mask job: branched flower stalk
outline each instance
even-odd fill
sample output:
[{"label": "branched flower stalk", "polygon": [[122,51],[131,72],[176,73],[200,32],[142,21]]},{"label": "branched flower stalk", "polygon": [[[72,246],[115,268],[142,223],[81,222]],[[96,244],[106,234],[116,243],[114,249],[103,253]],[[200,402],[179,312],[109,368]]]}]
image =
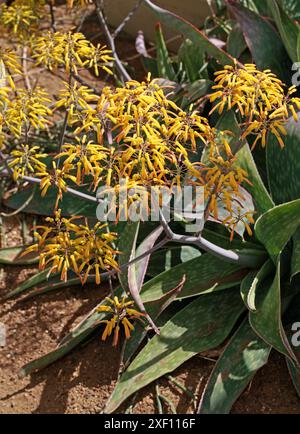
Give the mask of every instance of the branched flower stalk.
[{"label": "branched flower stalk", "polygon": [[[157,204],[164,237],[145,253],[119,267],[117,258],[120,253],[114,246],[119,234],[107,232],[105,221],[94,224],[79,216],[68,219],[62,216],[61,207],[66,192],[97,205],[102,200],[95,192],[100,188],[117,196],[125,189],[134,193],[118,204],[117,222],[123,212],[130,221],[130,206],[139,206],[146,199],[147,207],[151,206],[151,188],[181,189],[186,186],[200,187],[204,190],[205,221],[211,219],[229,229],[231,241],[238,225],[242,224],[250,237],[255,215],[252,210],[243,208],[245,190],[251,184],[246,171],[239,166],[231,143],[251,142],[253,146],[267,146],[268,136],[274,134],[280,148],[284,148],[285,125],[291,115],[297,120],[296,110],[300,108],[300,99],[295,96],[295,88],[286,89],[283,83],[270,71],[259,71],[253,64],[228,66],[216,73],[212,94],[208,96],[212,105],[211,113],[221,114],[227,110],[235,110],[241,131],[240,137],[234,137],[230,131],[219,131],[192,105],[185,111],[173,101],[171,92],[150,75],[142,82],[131,79],[115,50],[114,37],[108,29],[100,1],[95,1],[96,11],[107,38],[109,47],[94,45],[80,32],[62,32],[56,29],[53,2],[16,0],[11,7],[2,5],[0,22],[3,29],[12,33],[21,52],[0,48],[0,152],[1,176],[10,177],[21,189],[25,182],[37,184],[43,197],[53,190],[56,194],[54,216],[48,218],[45,225],[35,228],[36,243],[26,251],[39,253],[41,270],[50,267],[50,272],[60,274],[62,280],[67,281],[69,271],[75,272],[84,284],[90,276],[95,276],[95,284],[100,284],[104,277],[113,276],[160,249],[169,242],[193,245],[222,259],[249,268],[258,267],[266,258],[250,251],[246,253],[222,248],[205,239],[201,232],[193,235],[176,234],[161,212],[161,196]],[[18,86],[16,78],[27,74],[21,61],[24,51],[28,62],[53,74],[62,73],[64,78],[59,91],[53,99],[41,86]],[[121,323],[128,338],[132,329],[130,319],[139,316],[131,307],[131,302],[110,298],[108,311],[114,316],[107,322],[103,335],[104,339],[114,331],[114,344],[118,339]],[[120,87],[107,86],[96,91],[81,78],[81,71],[92,70],[97,77],[102,73],[110,73],[113,62],[123,83]],[[57,128],[57,117],[61,124],[54,148],[50,152],[46,142],[37,147],[33,137]],[[40,29],[40,18],[50,14],[49,30]],[[200,153],[205,154],[205,160],[198,161]],[[70,0],[68,7],[73,8],[76,3]],[[88,2],[75,2],[82,7]]]}]

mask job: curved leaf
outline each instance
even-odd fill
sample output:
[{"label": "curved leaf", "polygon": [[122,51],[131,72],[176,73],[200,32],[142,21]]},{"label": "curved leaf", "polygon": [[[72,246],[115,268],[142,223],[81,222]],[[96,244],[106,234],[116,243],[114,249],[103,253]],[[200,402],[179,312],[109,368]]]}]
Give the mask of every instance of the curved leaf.
[{"label": "curved leaf", "polygon": [[287,243],[296,231],[300,224],[300,199],[295,201],[283,204],[275,207],[264,214],[259,218],[255,225],[255,233],[257,237],[263,244],[266,248],[275,264],[278,260],[279,256]]},{"label": "curved leaf", "polygon": [[22,255],[28,246],[16,246],[14,247],[9,247],[0,249],[0,264],[11,265],[29,265],[36,264],[38,261],[38,257],[36,253],[24,256],[22,256]]},{"label": "curved leaf", "polygon": [[[82,342],[90,335],[91,335],[98,325],[100,321],[106,318],[108,312],[98,312],[97,308],[106,303],[105,298],[69,333],[62,339],[57,348],[45,355],[34,360],[23,366],[19,373],[20,377],[23,377],[33,372],[44,368],[48,366],[63,357]],[[118,289],[114,292],[119,297],[122,293],[122,289]]]},{"label": "curved leaf", "polygon": [[232,406],[245,388],[250,382],[258,370],[267,363],[271,348],[265,341],[258,337],[249,324],[247,318],[232,337],[215,366],[209,379],[202,396],[198,412],[202,414],[228,414]]},{"label": "curved leaf", "polygon": [[[163,226],[159,226],[152,232],[146,237],[136,250],[135,257],[139,257],[151,249],[163,231]],[[137,285],[140,291],[147,271],[150,258],[150,254],[149,254],[135,264],[135,268],[136,278]],[[160,255],[162,253],[159,251],[157,251],[157,255]]]},{"label": "curved leaf", "polygon": [[[22,204],[26,202],[35,190],[33,198],[28,205],[22,212],[32,214],[37,214],[45,216],[53,215],[57,195],[57,191],[55,188],[51,188],[45,197],[41,197],[40,190],[35,188],[35,186],[29,186],[29,187],[21,190],[13,195],[4,202],[8,208],[19,209]],[[68,216],[81,215],[87,217],[92,217],[96,218],[96,211],[97,203],[92,203],[78,197],[74,198],[74,195],[68,193],[64,193],[63,198],[59,205],[62,211],[62,216]],[[87,191],[82,189],[83,193]]]},{"label": "curved leaf", "polygon": [[300,228],[298,228],[293,238],[293,249],[291,265],[291,279],[300,273]]},{"label": "curved leaf", "polygon": [[[159,300],[154,301],[147,304],[147,311],[150,317],[155,321],[157,321],[158,326],[160,326],[166,322],[165,315],[162,320],[161,315],[179,295],[181,291],[186,279],[185,274],[176,287],[172,289],[167,293]],[[126,366],[146,336],[148,331],[145,327],[141,328],[138,323],[132,333],[130,339],[126,341],[125,349],[124,354],[124,359]],[[172,309],[167,315],[168,320],[172,315]]]},{"label": "curved leaf", "polygon": [[288,53],[290,57],[293,62],[298,62],[297,47],[297,41],[300,33],[300,29],[299,25],[289,17],[282,7],[278,3],[276,0],[270,0],[269,4],[270,8],[283,42]]},{"label": "curved leaf", "polygon": [[[140,295],[140,291],[143,283],[150,255],[148,255],[139,261],[130,265],[128,268],[128,288],[133,299],[135,303],[140,310],[144,314],[152,328],[154,329],[156,333],[160,333],[158,329],[151,318],[148,312],[146,311]],[[157,228],[145,239],[140,247],[140,251],[137,255],[136,248],[136,242],[138,234],[138,226],[132,245],[132,249],[130,257],[130,262],[136,258],[151,249],[163,230],[162,226]]]},{"label": "curved leaf", "polygon": [[156,42],[157,64],[159,77],[167,78],[172,81],[176,81],[176,74],[172,65],[164,38],[160,23],[157,23],[156,28]]},{"label": "curved leaf", "polygon": [[228,36],[227,43],[227,50],[229,54],[238,59],[241,55],[247,48],[247,46],[241,27],[237,24],[236,24],[231,31]]},{"label": "curved leaf", "polygon": [[145,5],[149,7],[158,17],[161,22],[177,30],[181,33],[188,39],[201,48],[203,52],[207,52],[211,56],[219,60],[221,64],[226,65],[234,65],[234,59],[224,51],[211,42],[207,36],[192,24],[180,17],[175,14],[156,5],[150,0],[144,0]]},{"label": "curved leaf", "polygon": [[154,277],[163,272],[169,270],[173,267],[182,263],[187,262],[197,257],[201,256],[201,252],[196,248],[192,246],[181,246],[178,245],[174,246],[169,246],[158,251],[153,253],[151,256],[147,270],[147,275],[153,277]]},{"label": "curved leaf", "polygon": [[183,276],[186,275],[186,281],[179,297],[184,298],[189,297],[214,290],[218,290],[231,287],[241,281],[245,274],[238,265],[225,262],[209,254],[204,254],[199,257],[178,265],[160,274],[144,284],[141,292],[141,296],[144,303],[160,299],[165,294],[177,285]]},{"label": "curved leaf", "polygon": [[251,311],[256,311],[256,303],[255,305],[256,295],[257,291],[259,290],[263,282],[269,275],[274,269],[274,264],[269,258],[261,268],[259,271],[251,271],[243,280],[241,284],[241,295],[244,302],[247,307]]},{"label": "curved leaf", "polygon": [[257,67],[262,70],[266,69],[270,69],[281,78],[284,82],[289,83],[291,78],[290,76],[291,62],[279,35],[266,19],[244,7],[234,0],[227,0],[231,9],[235,16],[243,32],[246,41]]},{"label": "curved leaf", "polygon": [[[118,244],[118,250],[120,251],[119,258],[119,267],[123,266],[129,262],[132,256],[132,252],[135,251],[135,248],[140,226],[140,222],[127,222],[124,228],[119,237]],[[128,280],[128,270],[126,268],[119,273],[119,280],[122,286],[125,291],[129,291]]]},{"label": "curved leaf", "polygon": [[281,299],[280,276],[280,262],[278,262],[276,274],[273,282],[270,287],[267,286],[262,290],[257,298],[257,308],[256,312],[249,312],[249,319],[251,326],[256,333],[269,344],[273,346],[277,350],[297,362],[296,356],[291,348],[283,327],[281,318],[282,314]]},{"label": "curved leaf", "polygon": [[277,140],[272,133],[268,136],[267,155],[267,161],[268,181],[272,197],[276,204],[279,204],[292,201],[300,198],[300,148],[299,144],[300,140],[300,122],[295,122],[294,118],[290,118],[285,127],[287,134],[284,138],[285,147],[281,150]]},{"label": "curved leaf", "polygon": [[27,290],[32,288],[46,281],[50,270],[50,268],[48,268],[36,274],[29,278],[24,282],[12,291],[10,292],[6,295],[6,299],[11,298],[13,297],[21,294]]},{"label": "curved leaf", "polygon": [[214,348],[223,342],[228,335],[244,308],[238,292],[234,289],[227,292],[226,296],[217,293],[198,298],[180,311],[163,326],[160,334],[153,337],[137,356],[119,380],[104,410],[106,414],[116,410],[123,401],[135,392],[165,374],[171,372],[184,362],[200,352]]},{"label": "curved leaf", "polygon": [[247,189],[252,196],[255,206],[256,212],[260,215],[273,208],[274,204],[261,178],[257,168],[253,157],[249,147],[248,143],[246,143],[237,154],[237,164],[242,168],[248,173],[248,178],[253,185],[247,185]]}]

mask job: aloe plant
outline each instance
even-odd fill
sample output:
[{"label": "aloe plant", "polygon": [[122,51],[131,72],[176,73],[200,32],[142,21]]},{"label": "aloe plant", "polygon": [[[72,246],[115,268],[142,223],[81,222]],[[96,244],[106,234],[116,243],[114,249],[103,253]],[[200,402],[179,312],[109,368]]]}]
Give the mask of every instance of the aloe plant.
[{"label": "aloe plant", "polygon": [[[215,347],[218,341],[219,333],[224,331],[224,325],[236,330],[221,355],[208,381],[202,396],[199,408],[199,413],[228,413],[235,401],[253,378],[256,372],[267,362],[272,348],[285,356],[295,387],[299,392],[299,359],[290,339],[292,324],[296,316],[300,317],[299,291],[300,251],[300,162],[299,145],[300,135],[299,124],[291,119],[288,124],[284,150],[279,151],[273,138],[269,136],[267,150],[262,163],[254,153],[254,159],[247,143],[237,152],[239,164],[248,171],[252,184],[249,189],[256,205],[257,219],[254,230],[256,242],[267,251],[267,257],[256,267],[250,271],[240,269],[236,276],[246,273],[239,283],[243,307],[235,304],[238,287],[237,282],[224,286],[217,276],[226,264],[212,267],[211,282],[216,282],[167,321],[161,329],[161,335],[153,337],[133,359],[118,383],[104,411],[113,412],[126,398],[147,384],[173,370],[197,353]],[[258,15],[260,2],[226,2],[228,9],[234,16],[239,32],[241,51],[249,60],[253,60],[262,68],[269,68],[277,72],[286,83],[291,84],[291,63],[297,60],[297,38],[300,33],[299,24],[288,14],[292,9],[291,2],[279,2],[269,0],[264,12],[269,19]],[[208,57],[218,58],[222,62],[223,50],[216,56],[203,32],[198,32],[179,18],[147,1],[148,5],[163,23],[180,28],[184,36],[203,49]],[[145,301],[151,300],[151,294],[163,294],[155,288],[163,287],[164,276],[169,275],[167,271],[144,284],[141,294]],[[205,287],[205,273],[216,259],[207,254],[193,260],[203,269],[195,271],[195,278],[199,277],[198,288]],[[188,271],[188,262],[174,268],[174,280],[176,269],[186,270],[188,278],[179,297],[183,298],[186,294],[196,296],[196,291],[188,289],[193,280]],[[211,314],[215,319],[214,325],[220,324],[209,337],[205,336],[207,318],[202,311],[204,305],[207,313],[212,305],[215,312]],[[226,316],[228,300],[232,305],[231,313],[236,316],[232,323]],[[195,78],[189,73],[191,65],[186,64],[187,76]],[[241,315],[244,319],[238,327],[236,321]],[[221,299],[222,313],[216,314]],[[193,316],[198,324],[188,323]],[[266,184],[262,179],[262,173],[266,174]],[[206,256],[207,264],[200,265]],[[294,318],[289,314],[291,305]],[[195,307],[199,315],[193,314]],[[231,42],[230,33],[227,44]],[[225,340],[223,335],[219,342]],[[271,18],[273,25],[268,24]],[[176,332],[177,325],[180,331]]]},{"label": "aloe plant", "polygon": [[[196,354],[213,349],[226,342],[225,347],[209,378],[202,396],[199,408],[199,413],[227,413],[258,370],[267,362],[272,349],[284,355],[294,384],[299,394],[299,360],[291,335],[293,324],[300,313],[299,281],[300,265],[300,153],[299,149],[300,125],[292,117],[287,123],[284,149],[280,150],[273,135],[269,134],[266,150],[250,152],[251,142],[236,140],[240,133],[236,113],[229,111],[215,125],[217,131],[231,131],[230,144],[236,155],[238,165],[247,171],[250,183],[247,190],[256,211],[252,237],[237,233],[232,241],[229,232],[214,220],[206,225],[200,237],[191,237],[183,233],[183,226],[178,222],[171,228],[162,221],[160,226],[148,228],[146,223],[118,224],[120,259],[119,287],[114,292],[119,296],[129,291],[136,303],[159,328],[160,333],[153,336],[149,335],[146,343],[147,330],[136,327],[130,340],[126,343],[124,358],[126,368],[104,410],[109,413],[116,410],[124,400],[146,385],[171,372]],[[163,25],[175,26],[185,37],[176,59],[169,54],[163,36],[163,27],[157,25],[157,73],[163,78],[179,85],[177,99],[184,106],[200,99],[204,110],[208,111],[207,95],[214,72],[222,66],[238,63],[254,61],[261,69],[270,68],[288,85],[291,80],[291,63],[298,59],[298,46],[294,39],[300,32],[296,21],[297,11],[292,2],[270,0],[264,9],[258,1],[218,1],[218,31],[211,28],[208,22],[201,31],[176,15],[159,7],[149,0],[144,0]],[[25,375],[50,364],[66,354],[92,334],[106,317],[106,313],[98,309],[106,302],[102,301],[92,312],[63,339],[54,351],[26,365],[20,372]],[[54,275],[48,282],[46,270],[14,290],[9,296],[25,294],[35,286],[34,295],[62,287]],[[80,214],[90,218],[95,215],[94,206],[79,199],[75,202],[67,192],[62,203],[63,215]],[[56,199],[49,194],[46,201],[35,195],[24,212],[47,214]],[[6,205],[17,209],[32,193],[32,187],[9,198]],[[152,252],[153,246],[163,231],[167,234],[158,251]],[[5,261],[17,252],[0,252]],[[200,157],[205,160],[205,149]],[[74,276],[74,283],[80,283]]]}]

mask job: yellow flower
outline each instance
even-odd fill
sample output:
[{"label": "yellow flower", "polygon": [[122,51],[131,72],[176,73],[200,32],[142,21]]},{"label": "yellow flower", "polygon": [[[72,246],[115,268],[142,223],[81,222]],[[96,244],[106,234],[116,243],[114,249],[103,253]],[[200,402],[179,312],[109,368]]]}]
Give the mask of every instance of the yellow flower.
[{"label": "yellow flower", "polygon": [[80,114],[85,110],[90,110],[90,103],[97,100],[99,98],[97,96],[92,94],[92,90],[86,86],[80,85],[76,82],[70,85],[66,82],[64,82],[65,90],[60,90],[60,98],[54,106],[54,111],[62,107],[68,110],[68,124],[72,125],[81,120],[82,115]]},{"label": "yellow flower", "polygon": [[8,31],[13,33],[20,41],[25,40],[30,40],[38,29],[38,25],[43,15],[44,10],[45,2],[41,0],[30,0],[26,1],[22,0],[14,0],[10,6],[2,5],[0,11],[0,22]]},{"label": "yellow flower", "polygon": [[65,33],[48,31],[48,32],[39,37],[32,43],[33,57],[36,61],[38,65],[42,64],[51,70],[59,67],[63,67],[69,75],[70,71],[78,76],[78,68],[94,68],[97,77],[99,73],[99,68],[111,73],[108,64],[114,59],[110,56],[111,51],[100,45],[95,46],[81,33],[75,33],[69,32]]},{"label": "yellow flower", "polygon": [[20,137],[22,133],[26,131],[28,133],[29,128],[32,127],[35,129],[45,129],[50,123],[49,118],[52,112],[48,105],[51,101],[47,93],[41,87],[37,87],[31,90],[23,89],[19,89],[14,99],[10,101],[6,113],[6,124],[10,130],[16,137]]},{"label": "yellow flower", "polygon": [[77,182],[76,177],[69,174],[70,168],[66,165],[61,169],[57,168],[56,164],[53,160],[52,165],[52,172],[48,173],[46,170],[36,173],[36,177],[37,176],[41,178],[40,186],[41,192],[41,196],[44,197],[48,191],[49,187],[54,186],[58,189],[57,199],[55,205],[56,210],[59,201],[63,199],[63,192],[67,192],[67,185],[66,180],[70,180],[75,183]]},{"label": "yellow flower", "polygon": [[46,170],[46,164],[40,161],[41,158],[46,158],[47,154],[43,153],[39,153],[40,147],[36,146],[30,148],[28,144],[24,145],[20,145],[20,149],[14,150],[11,152],[11,156],[15,158],[9,161],[8,166],[13,169],[13,177],[15,181],[21,177],[30,173],[33,174],[37,172],[44,171]]},{"label": "yellow flower", "polygon": [[117,296],[113,298],[107,297],[104,299],[111,305],[103,305],[98,307],[98,312],[106,312],[111,314],[111,318],[107,320],[101,320],[100,323],[106,324],[105,328],[102,335],[102,340],[106,340],[114,331],[113,346],[115,346],[118,344],[120,328],[121,324],[123,326],[126,339],[129,339],[134,328],[131,320],[140,319],[144,316],[144,314],[131,307],[135,303],[132,301],[126,301],[127,297],[128,296],[124,296],[120,302]]},{"label": "yellow flower", "polygon": [[22,74],[22,68],[19,62],[19,56],[12,50],[8,48],[0,48],[0,59],[3,63],[6,69],[11,73],[18,74]]},{"label": "yellow flower", "polygon": [[218,200],[220,200],[225,206],[228,211],[231,212],[233,199],[237,197],[241,197],[240,188],[243,183],[251,184],[247,177],[248,175],[246,171],[235,165],[236,159],[234,156],[225,158],[217,154],[214,156],[210,156],[207,164],[202,164],[202,167],[199,167],[199,173],[195,172],[194,175],[197,179],[197,183],[204,187],[205,198],[208,204],[208,209],[212,214],[215,219],[218,219]]},{"label": "yellow flower", "polygon": [[112,270],[118,270],[118,265],[114,257],[119,252],[113,248],[111,244],[113,244],[117,237],[118,234],[104,231],[108,224],[103,224],[99,222],[95,224],[93,228],[89,228],[87,220],[84,225],[80,225],[72,229],[76,237],[75,241],[77,251],[80,255],[80,262],[76,260],[73,264],[74,270],[80,277],[83,285],[91,273],[95,274],[95,280],[97,284],[101,284],[101,270],[109,271]]},{"label": "yellow flower", "polygon": [[46,218],[47,225],[36,226],[34,229],[34,234],[37,239],[37,243],[27,248],[24,254],[27,254],[33,251],[38,252],[40,256],[39,266],[41,270],[51,266],[50,273],[61,273],[61,279],[66,281],[69,270],[73,271],[81,280],[83,285],[87,280],[90,274],[93,276],[97,284],[101,284],[101,271],[105,272],[113,270],[118,271],[118,265],[114,257],[118,252],[112,246],[117,238],[117,234],[106,231],[107,224],[96,223],[92,228],[85,219],[84,224],[76,224],[75,221],[83,218],[79,217],[72,217],[68,219],[61,216],[61,210],[56,210],[53,217]]},{"label": "yellow flower", "polygon": [[253,236],[253,232],[250,226],[250,224],[254,224],[255,222],[253,216],[253,212],[243,211],[241,207],[237,207],[237,210],[233,211],[232,212],[228,217],[223,220],[222,219],[222,224],[229,228],[231,232],[230,239],[232,241],[234,237],[234,233],[239,223],[243,224],[249,236]]},{"label": "yellow flower", "polygon": [[247,64],[242,67],[238,67],[237,62],[235,66],[226,66],[224,70],[217,72],[215,80],[216,84],[213,88],[215,92],[210,95],[210,101],[215,104],[211,112],[212,113],[218,109],[219,115],[225,110],[235,109],[246,120],[243,124],[245,128],[241,138],[245,139],[250,135],[256,136],[253,146],[254,148],[259,140],[264,148],[267,142],[267,137],[269,133],[275,135],[281,148],[285,147],[283,137],[287,134],[284,126],[288,120],[291,114],[297,122],[298,118],[295,108],[300,109],[300,99],[292,96],[296,90],[293,85],[286,93],[284,84],[270,70],[260,71],[252,64]]},{"label": "yellow flower", "polygon": [[76,138],[76,144],[66,144],[62,146],[62,152],[54,158],[64,158],[63,165],[69,168],[75,166],[76,168],[76,176],[77,184],[83,183],[85,176],[93,175],[94,183],[97,183],[100,175],[104,169],[101,162],[107,158],[108,149],[104,147],[87,140],[87,136],[85,135],[81,138]]}]

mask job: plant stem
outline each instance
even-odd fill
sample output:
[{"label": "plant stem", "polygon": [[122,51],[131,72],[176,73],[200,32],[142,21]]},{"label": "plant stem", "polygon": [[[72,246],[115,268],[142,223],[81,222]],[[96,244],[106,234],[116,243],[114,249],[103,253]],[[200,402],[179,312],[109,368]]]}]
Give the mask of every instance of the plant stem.
[{"label": "plant stem", "polygon": [[110,32],[103,12],[101,2],[98,0],[94,0],[94,3],[96,7],[96,12],[101,25],[105,34],[108,43],[112,52],[117,70],[118,70],[120,77],[123,82],[126,81],[130,81],[131,79],[130,75],[128,73],[124,67],[116,51],[115,42],[113,37]]}]

